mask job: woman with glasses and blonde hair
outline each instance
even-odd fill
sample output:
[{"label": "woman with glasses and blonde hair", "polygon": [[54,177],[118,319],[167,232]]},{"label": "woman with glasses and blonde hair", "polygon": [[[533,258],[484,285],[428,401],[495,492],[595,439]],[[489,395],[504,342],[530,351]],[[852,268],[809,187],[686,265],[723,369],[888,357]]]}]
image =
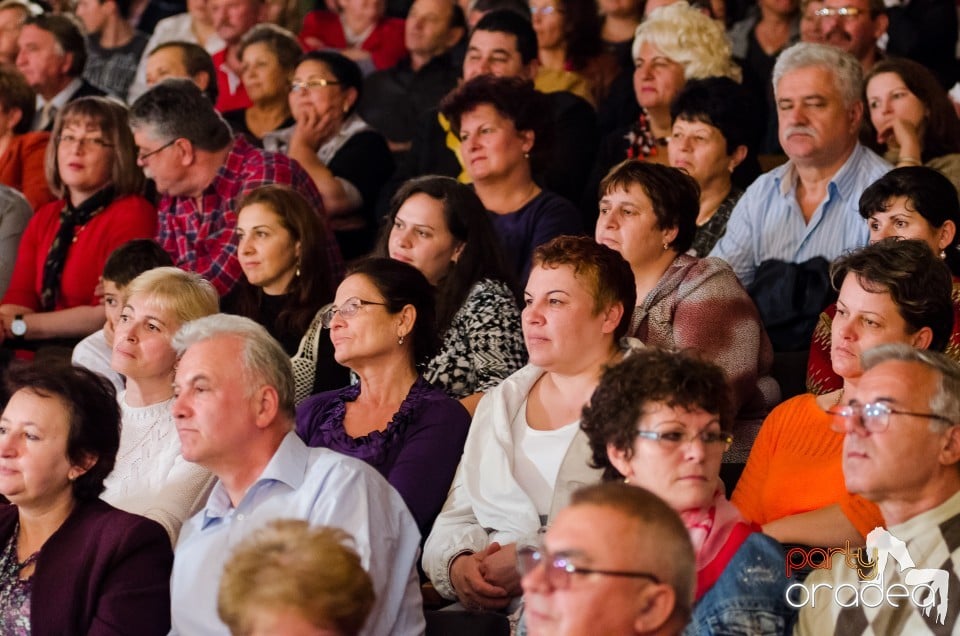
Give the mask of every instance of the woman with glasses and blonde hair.
[{"label": "woman with glasses and blonde hair", "polygon": [[140,195],[145,178],[137,164],[135,144],[128,123],[126,107],[110,98],[88,97],[69,102],[58,115],[46,156],[46,178],[51,189],[60,199],[39,208],[23,233],[10,285],[0,304],[0,320],[4,341],[18,348],[26,341],[42,341],[57,338],[77,340],[101,328],[105,319],[104,308],[97,293],[98,279],[107,258],[115,248],[132,239],[154,237],[158,228],[155,207]]},{"label": "woman with glasses and blonde hair", "polygon": [[[787,605],[785,592],[789,579],[783,575],[784,553],[778,542],[758,532],[760,527],[748,522],[727,499],[719,476],[723,454],[732,441],[733,406],[722,369],[685,353],[648,348],[605,370],[588,406],[584,407],[581,425],[590,442],[593,466],[604,470],[604,480],[620,480],[645,489],[664,499],[681,517],[689,533],[694,548],[697,571],[696,601],[687,634],[727,633],[723,627],[741,626],[737,620],[754,612],[763,613],[764,621],[752,623],[751,634],[783,634],[794,611]],[[744,578],[741,571],[749,565],[753,575]]]},{"label": "woman with glasses and blonde hair", "polygon": [[310,397],[297,408],[297,433],[310,447],[325,447],[362,460],[374,466],[402,496],[417,523],[423,538],[428,534],[449,490],[470,424],[470,416],[461,404],[425,380],[421,374],[438,347],[434,303],[434,290],[422,273],[412,265],[388,258],[373,258],[359,261],[338,288],[334,303],[323,315],[323,326],[329,330],[337,362],[353,371],[359,378],[359,383]]}]

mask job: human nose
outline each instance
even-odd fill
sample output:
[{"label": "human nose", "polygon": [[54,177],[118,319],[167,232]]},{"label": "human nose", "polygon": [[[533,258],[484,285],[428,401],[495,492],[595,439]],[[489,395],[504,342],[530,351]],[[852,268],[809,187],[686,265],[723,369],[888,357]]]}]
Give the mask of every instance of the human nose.
[{"label": "human nose", "polygon": [[837,316],[833,319],[837,322],[837,330],[838,336],[843,340],[854,340],[856,337],[856,331],[854,321],[850,319]]},{"label": "human nose", "polygon": [[14,457],[17,453],[17,446],[13,436],[9,430],[6,433],[0,436],[0,456],[5,457]]},{"label": "human nose", "polygon": [[885,238],[896,237],[898,236],[894,228],[889,224],[883,223],[885,224],[878,224],[878,228],[871,232],[871,239],[874,241],[878,241]]},{"label": "human nose", "polygon": [[238,252],[242,254],[249,254],[253,252],[253,247],[251,239],[246,235],[241,235],[238,240]]},{"label": "human nose", "polygon": [[171,414],[176,419],[181,419],[185,418],[189,415],[190,411],[189,403],[187,395],[187,391],[182,391],[175,394],[171,408]]},{"label": "human nose", "polygon": [[701,461],[705,458],[707,450],[707,444],[702,438],[701,434],[695,434],[691,433],[689,437],[684,440],[684,458],[688,460]]},{"label": "human nose", "polygon": [[548,591],[550,587],[545,562],[542,558],[541,560],[527,567],[526,573],[521,577],[521,585],[525,593],[540,591]]},{"label": "human nose", "polygon": [[532,301],[524,307],[521,317],[523,322],[529,324],[541,324],[543,321],[543,314],[541,309],[535,301]]}]

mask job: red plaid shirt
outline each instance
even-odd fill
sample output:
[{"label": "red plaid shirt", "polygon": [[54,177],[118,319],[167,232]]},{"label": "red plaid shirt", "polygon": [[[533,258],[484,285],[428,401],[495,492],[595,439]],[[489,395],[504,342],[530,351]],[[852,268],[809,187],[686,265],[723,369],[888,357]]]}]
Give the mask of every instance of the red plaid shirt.
[{"label": "red plaid shirt", "polygon": [[159,206],[158,242],[171,256],[178,267],[200,274],[212,283],[221,295],[228,293],[243,274],[236,255],[237,245],[235,230],[237,222],[236,203],[247,193],[263,185],[272,184],[287,184],[302,195],[318,213],[325,231],[321,238],[331,287],[335,290],[343,276],[343,265],[340,253],[323,211],[322,199],[311,178],[295,161],[286,156],[258,149],[238,135],[223,165],[202,193],[200,208],[193,197],[164,195]]}]

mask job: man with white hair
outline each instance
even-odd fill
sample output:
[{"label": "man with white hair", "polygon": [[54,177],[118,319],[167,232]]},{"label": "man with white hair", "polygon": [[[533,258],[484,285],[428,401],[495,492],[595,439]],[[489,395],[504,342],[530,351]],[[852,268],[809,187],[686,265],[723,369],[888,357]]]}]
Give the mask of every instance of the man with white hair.
[{"label": "man with white hair", "polygon": [[362,635],[422,634],[425,628],[416,565],[419,553],[420,533],[401,496],[368,464],[322,448],[308,448],[294,432],[294,379],[289,357],[263,327],[244,317],[216,314],[185,324],[172,341],[180,357],[176,371],[172,410],[185,459],[207,468],[218,478],[204,508],[184,524],[177,546],[171,584],[173,634],[206,635],[230,633],[217,616],[218,580],[235,544],[276,518],[306,519],[312,526],[337,526],[352,535],[363,565],[373,582],[376,601]]}]

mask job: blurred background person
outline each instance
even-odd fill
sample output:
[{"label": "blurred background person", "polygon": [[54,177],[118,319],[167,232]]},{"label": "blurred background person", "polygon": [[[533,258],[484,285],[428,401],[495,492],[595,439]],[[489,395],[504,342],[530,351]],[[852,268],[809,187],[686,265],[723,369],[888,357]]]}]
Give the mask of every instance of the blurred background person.
[{"label": "blurred background person", "polygon": [[34,118],[36,97],[23,75],[13,67],[0,65],[0,183],[16,189],[24,195],[34,210],[53,200],[53,196],[46,181],[44,166],[46,147],[50,137],[48,132],[41,131],[31,132],[31,126]]},{"label": "blurred background person", "polygon": [[0,63],[14,67],[19,50],[18,38],[23,25],[28,17],[42,12],[41,8],[37,5],[20,0],[3,0],[0,4]]},{"label": "blurred background person", "polygon": [[148,35],[134,29],[129,20],[131,7],[131,0],[77,0],[75,13],[84,26],[87,46],[87,58],[83,75],[86,80],[121,100],[125,100],[136,73],[137,66],[147,46]]},{"label": "blurred background person", "polygon": [[208,0],[211,19],[217,34],[224,43],[224,47],[212,54],[215,67],[217,71],[218,97],[216,108],[220,113],[250,106],[250,101],[242,81],[242,63],[239,56],[240,43],[245,34],[257,24],[266,20],[267,4],[262,0]]},{"label": "blurred background person", "polygon": [[150,87],[167,78],[179,78],[192,80],[209,100],[211,104],[215,104],[218,97],[218,88],[216,80],[216,70],[213,65],[212,57],[200,46],[188,42],[173,41],[161,44],[146,54],[146,87]]},{"label": "blurred background person", "polygon": [[363,0],[333,0],[336,12],[321,9],[312,11],[305,16],[299,36],[305,50],[330,49],[335,50],[357,63],[364,75],[393,66],[406,55],[404,40],[404,19],[385,16],[386,3],[382,0],[367,1]]},{"label": "blurred background person", "polygon": [[23,233],[33,214],[33,210],[28,202],[20,192],[8,186],[0,185],[0,298],[5,293],[13,272],[19,244]]}]

